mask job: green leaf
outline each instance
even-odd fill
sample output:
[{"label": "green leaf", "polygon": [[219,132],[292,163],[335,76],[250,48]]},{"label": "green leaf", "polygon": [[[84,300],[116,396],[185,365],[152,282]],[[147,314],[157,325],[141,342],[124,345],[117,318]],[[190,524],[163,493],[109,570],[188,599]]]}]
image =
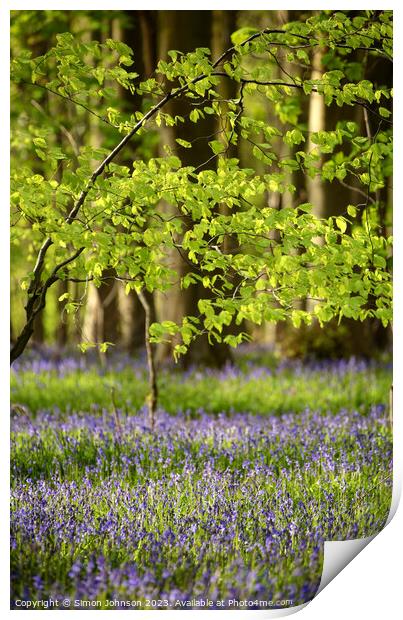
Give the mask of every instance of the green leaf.
[{"label": "green leaf", "polygon": [[171,321],[165,321],[161,322],[161,324],[162,329],[163,327],[164,332],[168,333],[171,335],[173,335],[177,333],[179,329],[178,325],[175,322]]},{"label": "green leaf", "polygon": [[298,329],[301,326],[303,311],[295,310],[293,310],[291,314],[291,320],[294,327]]},{"label": "green leaf", "polygon": [[301,144],[300,143],[305,141],[305,137],[299,129],[294,129],[290,131],[287,131],[284,137],[284,142],[289,145],[291,145],[289,146]]},{"label": "green leaf", "polygon": [[34,145],[40,148],[46,148],[47,146],[47,144],[44,138],[38,137],[36,138],[34,138],[33,141]]},{"label": "green leaf", "polygon": [[108,349],[110,346],[114,346],[114,343],[108,342],[103,342],[98,344],[100,353],[106,353]]},{"label": "green leaf", "polygon": [[257,291],[261,291],[266,289],[267,285],[267,281],[262,278],[259,278],[256,282],[255,287]]},{"label": "green leaf", "polygon": [[382,256],[374,254],[373,263],[375,267],[382,268],[382,269],[386,267],[386,259]]},{"label": "green leaf", "polygon": [[384,107],[379,107],[379,111],[378,109],[380,115],[385,118],[389,118],[391,114],[391,111],[390,111]]},{"label": "green leaf", "polygon": [[339,229],[344,234],[347,228],[347,224],[346,220],[342,217],[336,217],[336,224]]},{"label": "green leaf", "polygon": [[185,148],[191,148],[192,146],[193,145],[189,142],[185,140],[178,138],[176,138],[176,142],[180,145]]},{"label": "green leaf", "polygon": [[226,149],[225,145],[221,142],[217,140],[213,140],[208,143],[214,154],[219,154],[226,150]]},{"label": "green leaf", "polygon": [[231,34],[231,40],[234,45],[238,45],[241,44],[251,36],[259,31],[255,28],[251,27],[243,27]]},{"label": "green leaf", "polygon": [[47,157],[45,152],[43,150],[39,149],[35,149],[35,151],[38,156],[42,161],[46,161]]},{"label": "green leaf", "polygon": [[92,71],[94,76],[97,80],[100,85],[102,85],[104,81],[105,77],[106,69],[103,67],[98,67]]},{"label": "green leaf", "polygon": [[184,345],[175,345],[173,352],[175,362],[178,361],[179,357],[182,355],[186,354],[187,350],[187,347]]},{"label": "green leaf", "polygon": [[96,344],[95,343],[87,342],[82,342],[77,345],[79,349],[80,349],[82,353],[86,353],[87,350],[91,348],[95,348]]}]

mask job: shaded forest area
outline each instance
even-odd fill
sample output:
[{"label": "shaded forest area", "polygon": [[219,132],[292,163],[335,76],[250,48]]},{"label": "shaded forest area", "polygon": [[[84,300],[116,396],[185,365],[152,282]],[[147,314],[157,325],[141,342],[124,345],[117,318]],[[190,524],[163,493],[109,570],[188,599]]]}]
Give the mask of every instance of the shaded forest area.
[{"label": "shaded forest area", "polygon": [[[304,21],[316,12],[310,11],[204,11],[14,11],[11,20],[12,56],[17,57],[22,49],[28,47],[34,56],[44,54],[54,44],[58,33],[70,32],[84,41],[112,39],[126,43],[135,51],[133,68],[142,82],[156,76],[155,70],[160,59],[167,60],[169,50],[191,51],[197,48],[210,48],[212,58],[216,58],[232,45],[231,34],[241,28],[262,30],[268,27],[281,28],[290,21]],[[125,294],[125,283],[104,272],[102,284],[98,288],[91,282],[59,281],[49,293],[45,310],[36,317],[32,344],[39,347],[46,345],[71,346],[81,342],[97,343],[110,342],[131,353],[144,346],[144,309],[135,291]],[[88,101],[88,108],[75,106],[65,97],[58,96],[38,84],[28,85],[14,84],[12,112],[14,120],[12,151],[15,166],[26,165],[31,156],[29,147],[21,148],[25,109],[29,108],[29,122],[48,127],[54,144],[70,155],[74,165],[78,165],[81,147],[114,147],[114,130],[101,116],[90,112],[96,109],[95,102]],[[311,352],[323,357],[339,357],[355,355],[368,357],[390,345],[390,331],[376,318],[368,318],[362,323],[345,317],[340,321],[334,319],[322,330],[317,323],[297,329],[289,322],[276,324],[268,322],[258,326],[244,320],[240,326],[224,328],[245,331],[259,342],[273,345],[280,353],[292,356],[304,356]],[[244,106],[249,115],[283,131],[293,128],[288,119],[295,117],[306,139],[303,147],[308,154],[316,147],[309,137],[315,132],[335,130],[339,122],[349,120],[357,123],[360,134],[372,138],[378,132],[379,118],[364,107],[325,105],[324,97],[314,91],[309,95],[297,90],[278,106],[250,95],[245,97]],[[135,137],[124,152],[121,163],[128,164],[133,160],[163,155],[167,148],[179,154],[183,166],[211,167],[209,141],[215,137],[219,140],[226,117],[206,114],[202,123],[187,122],[173,126],[153,126],[143,135]],[[265,190],[262,204],[280,210],[309,202],[313,204],[315,215],[325,218],[345,214],[347,205],[369,201],[353,174],[325,183],[320,175],[310,177],[299,170],[290,168],[288,181],[293,191]],[[194,283],[185,290],[181,289],[179,282],[191,268],[185,254],[173,250],[169,265],[178,273],[178,283],[166,292],[146,293],[152,312],[151,320],[180,322],[183,316],[198,314],[197,303],[206,292],[200,284]],[[20,230],[12,244],[12,308],[11,340],[15,339],[23,324],[23,303],[21,295],[21,281],[33,262],[39,238],[34,218],[31,229]],[[392,84],[391,63],[385,58],[357,48],[347,54],[352,79],[370,80],[376,88],[390,88]],[[327,68],[326,50],[319,48],[308,66],[294,58],[289,60],[285,51],[281,49],[275,59],[279,80],[291,75],[318,80]],[[208,342],[207,335],[202,335],[196,343],[192,343],[184,358],[185,364],[202,362],[211,365],[222,365],[232,356],[228,345]],[[238,157],[242,166],[253,168],[259,173],[278,170],[277,164],[257,157],[249,140],[230,145],[227,157]],[[392,191],[390,177],[381,189],[377,189],[373,200],[378,205],[380,233],[385,237],[391,234]],[[116,93],[116,107],[128,113],[147,108],[147,95],[121,88]],[[60,181],[72,162],[61,159],[55,171],[51,173],[48,160],[36,157],[31,165],[34,172]],[[299,147],[274,139],[272,148],[280,161],[294,156]],[[223,102],[236,98],[236,83],[228,79],[219,83],[219,94]],[[167,112],[171,115],[189,115],[189,100],[181,98],[169,103]],[[173,343],[164,343],[158,347],[158,361],[170,358]],[[76,311],[71,314],[66,313],[65,300],[68,294],[76,301]],[[172,214],[172,207],[161,202],[160,212]],[[327,159],[322,150],[318,167],[325,167]],[[177,140],[192,143],[193,148],[183,148]],[[315,303],[298,300],[297,307]],[[229,237],[224,241],[230,246],[236,242]],[[17,211],[13,216],[18,227]]]}]

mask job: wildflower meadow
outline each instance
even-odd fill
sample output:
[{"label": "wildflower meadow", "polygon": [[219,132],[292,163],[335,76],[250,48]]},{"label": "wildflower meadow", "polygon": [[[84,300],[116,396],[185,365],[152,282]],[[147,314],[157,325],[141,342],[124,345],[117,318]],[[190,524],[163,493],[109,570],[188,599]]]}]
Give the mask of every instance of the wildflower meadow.
[{"label": "wildflower meadow", "polygon": [[[162,378],[161,403],[155,430],[151,432],[145,408],[140,406],[146,383],[142,360],[133,361],[119,355],[104,367],[81,357],[55,359],[33,355],[16,366],[12,378],[12,397],[17,403],[12,420],[12,601],[49,598],[78,600],[80,608],[92,601],[106,609],[114,601],[144,609],[216,606],[218,600],[226,608],[298,605],[314,597],[321,578],[324,540],[344,540],[373,535],[381,530],[389,512],[392,480],[392,442],[386,404],[391,371],[386,363],[364,363],[356,360],[303,364],[299,362],[262,364],[239,355],[238,363],[209,375],[190,368],[184,376],[168,369]],[[110,400],[113,385],[120,401]]]}]

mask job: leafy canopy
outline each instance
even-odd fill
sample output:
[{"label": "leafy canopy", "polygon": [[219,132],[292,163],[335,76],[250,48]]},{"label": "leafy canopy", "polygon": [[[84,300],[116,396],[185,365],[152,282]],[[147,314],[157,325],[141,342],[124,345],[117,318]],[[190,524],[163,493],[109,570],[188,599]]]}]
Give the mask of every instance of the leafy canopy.
[{"label": "leafy canopy", "polygon": [[[117,279],[124,281],[127,290],[167,291],[179,279],[168,258],[178,251],[190,267],[180,281],[183,289],[198,283],[205,292],[198,304],[198,316],[185,316],[181,325],[168,321],[152,324],[151,335],[154,342],[180,335],[174,354],[181,355],[198,335],[206,332],[211,340],[236,346],[246,335],[223,335],[225,326],[247,320],[257,324],[291,318],[296,327],[316,317],[322,325],[334,317],[377,318],[386,326],[391,319],[391,277],[387,265],[392,240],[382,235],[378,195],[391,175],[392,145],[390,107],[391,90],[365,79],[357,54],[391,60],[392,48],[391,12],[367,12],[352,18],[341,12],[324,12],[301,22],[259,32],[249,28],[233,33],[233,47],[216,60],[205,47],[186,53],[170,51],[168,60],[159,61],[155,77],[142,81],[132,69],[136,52],[120,41],[82,42],[70,33],[60,34],[54,47],[35,59],[24,49],[12,61],[13,95],[39,101],[45,89],[51,98],[67,100],[76,110],[77,123],[91,115],[104,129],[104,146],[95,148],[56,141],[54,120],[35,109],[14,107],[12,143],[13,164],[12,173],[13,244],[26,248],[35,268],[20,282],[27,295],[27,316],[42,309],[48,287],[58,279],[102,282],[105,271],[113,269]],[[290,174],[294,170],[327,183],[351,181],[359,189],[360,203],[347,205],[343,215],[322,219],[315,216],[309,203],[279,209],[267,205],[267,192],[295,193]],[[158,132],[159,127],[199,123],[201,136],[207,118],[219,118],[222,130],[208,141],[212,156],[198,166],[183,165],[181,159],[188,149],[197,149],[197,143],[177,138],[177,149],[165,146],[165,156],[134,157],[129,166],[121,164],[121,152],[127,159],[128,142]],[[313,148],[307,151],[308,134],[301,115],[302,100],[315,92],[323,96],[325,104],[351,109],[351,120],[338,122],[331,131],[319,131],[309,137]],[[278,119],[275,127],[248,111],[251,99],[268,101]],[[143,108],[129,115],[119,108],[119,88],[142,97]],[[237,158],[227,156],[231,145],[247,143],[257,166],[245,168]],[[378,126],[375,135],[364,134],[355,119],[357,106],[367,110]],[[312,56],[321,49],[326,70],[319,79],[311,79]],[[225,102],[220,96],[220,83],[229,79],[237,84],[237,97]],[[187,115],[171,115],[168,102],[181,98],[189,102]],[[280,52],[290,66],[304,66],[307,71],[278,72]],[[289,157],[279,158],[274,147],[281,140],[289,147]],[[66,311],[74,312],[79,302],[65,293]],[[316,302],[311,309],[301,309],[295,302],[311,298]]]}]

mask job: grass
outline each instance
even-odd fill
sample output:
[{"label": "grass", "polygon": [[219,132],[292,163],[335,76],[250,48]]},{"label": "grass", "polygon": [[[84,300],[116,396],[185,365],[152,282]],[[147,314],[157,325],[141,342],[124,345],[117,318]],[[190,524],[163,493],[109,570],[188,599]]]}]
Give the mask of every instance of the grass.
[{"label": "grass", "polygon": [[[175,414],[180,410],[192,413],[204,408],[213,413],[237,411],[245,411],[257,414],[293,412],[303,411],[307,407],[323,410],[337,411],[344,407],[361,410],[364,414],[370,404],[387,403],[391,379],[390,369],[380,366],[353,363],[347,364],[325,364],[305,369],[298,365],[273,370],[259,366],[250,366],[243,369],[231,367],[221,372],[204,374],[196,370],[184,374],[165,370],[159,373],[160,407],[166,411]],[[148,390],[145,370],[125,365],[118,370],[97,368],[62,370],[53,369],[38,373],[31,370],[12,374],[11,389],[12,402],[26,405],[33,414],[42,409],[52,409],[56,406],[61,411],[89,411],[94,409],[111,408],[112,404],[111,392],[114,387],[116,405],[127,412],[137,411],[144,405]]]}]

